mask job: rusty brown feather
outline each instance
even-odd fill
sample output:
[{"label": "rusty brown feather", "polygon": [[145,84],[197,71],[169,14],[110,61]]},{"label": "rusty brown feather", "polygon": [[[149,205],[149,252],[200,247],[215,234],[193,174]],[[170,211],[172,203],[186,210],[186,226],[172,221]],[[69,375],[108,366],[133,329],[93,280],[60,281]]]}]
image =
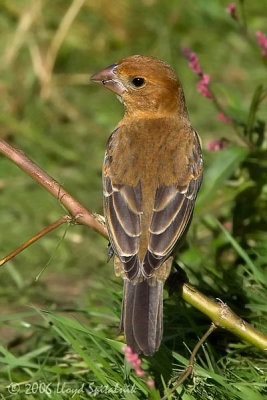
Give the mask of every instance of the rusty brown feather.
[{"label": "rusty brown feather", "polygon": [[190,124],[186,108],[182,87],[172,68],[164,62],[153,57],[139,56],[131,56],[93,75],[92,80],[102,84],[117,94],[125,106],[125,115],[109,138],[103,166],[104,211],[111,244],[115,254],[115,272],[124,279],[124,296],[121,321],[121,327],[124,331],[127,344],[136,352],[151,355],[159,348],[163,332],[162,311],[163,285],[169,274],[172,260],[171,256],[175,248],[183,238],[191,220],[195,201],[202,179],[202,159],[200,142],[197,134]]}]

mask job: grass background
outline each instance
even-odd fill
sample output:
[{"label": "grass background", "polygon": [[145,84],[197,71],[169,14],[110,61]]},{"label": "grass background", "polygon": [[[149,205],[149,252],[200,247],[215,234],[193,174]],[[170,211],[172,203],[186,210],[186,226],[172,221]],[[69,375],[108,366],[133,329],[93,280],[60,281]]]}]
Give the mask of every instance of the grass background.
[{"label": "grass background", "polygon": [[[203,71],[211,76],[212,88],[241,131],[245,132],[252,97],[256,87],[266,81],[266,64],[262,61],[254,32],[266,28],[266,11],[263,0],[244,1],[250,38],[246,38],[238,23],[224,11],[228,1],[210,0],[167,1],[145,0],[116,1],[18,0],[0,0],[0,29],[0,136],[21,149],[58,181],[90,210],[102,213],[101,167],[107,139],[123,114],[122,106],[111,93],[89,83],[90,74],[131,54],[155,55],[171,64],[182,81],[192,124],[201,136],[204,148],[211,139],[227,138],[232,142],[221,152],[204,152],[205,176],[188,239],[178,259],[193,284],[207,295],[225,301],[241,316],[258,328],[266,331],[266,279],[264,274],[267,258],[267,186],[266,139],[253,154],[238,141],[232,127],[219,121],[213,103],[196,92],[196,78],[181,53],[181,46],[187,46],[198,54]],[[105,384],[110,388],[136,385],[136,393],[95,393],[97,398],[126,399],[160,398],[169,382],[186,364],[193,346],[208,327],[208,319],[182,301],[177,294],[165,295],[164,314],[164,338],[160,351],[152,358],[143,357],[143,367],[156,382],[156,389],[151,392],[142,379],[137,377],[123,359],[118,331],[122,290],[122,282],[114,277],[112,263],[106,264],[106,241],[86,227],[76,226],[66,230],[63,226],[22,253],[1,269],[0,381],[3,398],[42,398],[68,399],[71,395],[67,391],[57,392],[56,385],[66,383],[66,388],[85,388],[72,397],[78,399],[94,397],[93,391]],[[198,355],[195,374],[176,393],[173,398],[187,399],[263,399],[266,394],[266,363],[261,352],[224,331],[217,330]],[[65,213],[60,204],[7,159],[0,156],[0,257],[4,256],[28,238]],[[60,24],[68,22],[67,11],[81,5],[68,30],[63,31],[61,46],[54,46]],[[258,134],[257,126],[266,122],[266,100],[257,111],[254,134]],[[9,393],[7,387],[10,382],[20,382],[20,394]],[[49,55],[55,58],[49,75]],[[41,383],[49,386],[45,393],[41,392]],[[237,251],[237,242],[243,251]]]}]

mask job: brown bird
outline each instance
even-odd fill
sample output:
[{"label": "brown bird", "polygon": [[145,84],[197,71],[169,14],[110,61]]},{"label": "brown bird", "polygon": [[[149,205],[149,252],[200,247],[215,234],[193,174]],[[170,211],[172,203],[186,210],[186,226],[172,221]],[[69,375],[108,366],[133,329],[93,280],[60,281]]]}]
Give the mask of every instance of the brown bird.
[{"label": "brown bird", "polygon": [[160,346],[163,329],[163,285],[169,274],[172,261],[171,255],[184,236],[191,220],[195,201],[202,179],[202,159],[200,141],[189,120],[182,87],[172,68],[164,62],[154,57],[136,55],[124,59],[93,75],[92,80],[103,85],[117,94],[124,106],[126,113],[109,138],[103,166],[104,207],[105,217],[111,245],[115,255],[115,273],[124,279],[124,293],[121,320],[121,328],[125,334],[127,344],[134,352],[152,355]]}]

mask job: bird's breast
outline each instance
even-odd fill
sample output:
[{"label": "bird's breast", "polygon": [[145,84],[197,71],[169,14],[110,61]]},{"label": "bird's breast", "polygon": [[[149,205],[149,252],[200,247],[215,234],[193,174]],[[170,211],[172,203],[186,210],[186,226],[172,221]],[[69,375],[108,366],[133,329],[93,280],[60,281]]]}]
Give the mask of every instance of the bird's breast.
[{"label": "bird's breast", "polygon": [[184,133],[183,127],[178,119],[157,118],[159,119],[153,119],[132,121],[128,124],[121,125],[112,141],[112,145],[109,152],[111,161],[110,166],[114,181],[123,184],[131,185],[135,186],[141,179],[143,190],[145,190],[145,186],[149,186],[151,190],[163,185],[171,185],[182,179],[186,169],[188,149],[191,144],[191,139],[190,135]]}]

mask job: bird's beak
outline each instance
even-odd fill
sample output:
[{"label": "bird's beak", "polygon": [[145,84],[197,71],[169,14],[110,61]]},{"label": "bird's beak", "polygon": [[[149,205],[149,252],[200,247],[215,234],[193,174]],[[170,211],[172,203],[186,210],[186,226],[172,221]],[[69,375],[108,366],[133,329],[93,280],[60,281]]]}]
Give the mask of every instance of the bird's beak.
[{"label": "bird's beak", "polygon": [[118,66],[117,64],[114,64],[92,75],[90,79],[94,82],[97,83],[104,85],[107,88],[114,92],[120,96],[126,91],[126,89],[122,83],[120,81],[116,73],[116,70]]}]

